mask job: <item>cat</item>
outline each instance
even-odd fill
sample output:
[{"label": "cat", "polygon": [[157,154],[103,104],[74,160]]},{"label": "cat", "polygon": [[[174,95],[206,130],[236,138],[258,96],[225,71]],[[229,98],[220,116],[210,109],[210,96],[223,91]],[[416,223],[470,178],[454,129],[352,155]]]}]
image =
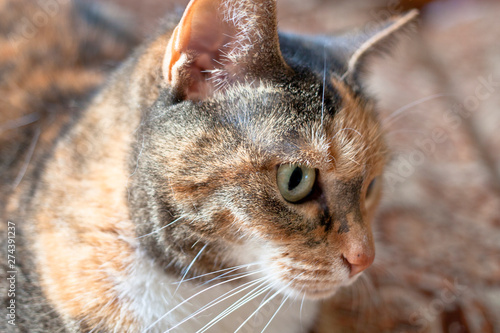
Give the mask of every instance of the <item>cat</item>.
[{"label": "cat", "polygon": [[372,99],[363,89],[362,74],[370,57],[382,51],[415,21],[415,11],[391,20],[370,31],[335,37],[278,33],[275,0],[191,0],[177,24],[169,24],[125,61],[111,76],[85,109],[71,118],[52,139],[54,145],[31,163],[33,171],[27,173],[20,187],[10,195],[6,216],[17,229],[17,266],[5,271],[31,272],[16,281],[23,297],[15,300],[19,304],[33,304],[33,311],[19,312],[16,326],[8,325],[8,330],[65,332],[255,332],[306,332],[312,328],[321,300],[334,295],[339,288],[351,284],[373,261],[375,253],[370,224],[381,193],[381,177],[388,152]]}]

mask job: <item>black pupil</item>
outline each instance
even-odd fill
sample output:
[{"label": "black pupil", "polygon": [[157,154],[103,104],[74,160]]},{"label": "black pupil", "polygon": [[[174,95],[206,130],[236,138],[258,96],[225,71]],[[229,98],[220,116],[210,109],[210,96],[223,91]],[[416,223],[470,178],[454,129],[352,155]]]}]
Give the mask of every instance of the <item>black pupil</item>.
[{"label": "black pupil", "polygon": [[302,181],[303,173],[302,169],[300,167],[296,167],[292,173],[289,180],[288,185],[288,191],[291,191],[297,187],[301,182]]}]

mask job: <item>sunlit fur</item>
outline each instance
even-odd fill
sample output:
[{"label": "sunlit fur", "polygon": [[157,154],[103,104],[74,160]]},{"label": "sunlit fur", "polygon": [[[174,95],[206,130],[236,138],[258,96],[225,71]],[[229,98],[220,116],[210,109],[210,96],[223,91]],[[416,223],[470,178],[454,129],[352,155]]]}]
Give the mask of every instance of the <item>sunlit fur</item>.
[{"label": "sunlit fur", "polygon": [[[190,95],[189,58],[169,50],[172,33],[170,29],[165,30],[122,65],[79,117],[58,137],[53,149],[40,164],[39,178],[33,177],[21,196],[11,201],[10,208],[26,222],[27,242],[35,256],[36,269],[44,295],[68,331],[162,332],[174,328],[179,332],[202,331],[212,328],[217,331],[252,330],[252,326],[277,332],[304,331],[312,326],[319,299],[333,295],[338,288],[352,283],[358,276],[355,265],[365,268],[373,261],[374,248],[370,224],[380,191],[379,186],[369,200],[365,200],[367,187],[383,170],[387,152],[372,101],[340,77],[345,67],[336,65],[336,49],[318,42],[308,46],[309,37],[281,35],[278,46],[275,4],[265,0],[264,12],[251,5],[240,7],[239,2],[227,1],[228,13],[240,12],[243,17],[256,19],[258,30],[246,31],[244,42],[256,44],[262,36],[267,43],[276,42],[270,53],[255,47],[230,59],[230,78],[218,89],[207,89],[204,94]],[[316,183],[310,195],[299,203],[291,204],[282,197],[276,184],[276,170],[283,163],[302,164],[317,170]],[[313,54],[318,45],[325,50],[320,59],[301,60],[293,54],[297,47]],[[171,76],[165,75],[165,63],[175,64],[166,70],[180,70]],[[251,323],[261,315],[260,324]]]}]

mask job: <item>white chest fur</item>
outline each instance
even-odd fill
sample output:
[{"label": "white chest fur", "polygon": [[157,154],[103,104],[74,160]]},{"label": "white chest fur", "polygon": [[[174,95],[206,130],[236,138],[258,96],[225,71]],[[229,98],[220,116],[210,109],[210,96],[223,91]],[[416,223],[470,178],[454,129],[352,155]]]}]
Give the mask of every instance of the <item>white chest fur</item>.
[{"label": "white chest fur", "polygon": [[[299,299],[287,298],[266,283],[251,275],[244,279],[239,279],[229,283],[215,282],[209,285],[200,286],[193,281],[185,281],[179,284],[179,278],[170,276],[156,266],[152,260],[143,255],[138,254],[134,259],[126,278],[118,283],[118,290],[122,304],[142,322],[142,332],[180,332],[184,333],[199,332],[215,332],[219,333],[232,332],[260,332],[264,330],[268,332],[288,332],[292,333],[307,332],[316,316],[318,307],[317,302]],[[218,316],[223,317],[220,321],[215,321]]]}]

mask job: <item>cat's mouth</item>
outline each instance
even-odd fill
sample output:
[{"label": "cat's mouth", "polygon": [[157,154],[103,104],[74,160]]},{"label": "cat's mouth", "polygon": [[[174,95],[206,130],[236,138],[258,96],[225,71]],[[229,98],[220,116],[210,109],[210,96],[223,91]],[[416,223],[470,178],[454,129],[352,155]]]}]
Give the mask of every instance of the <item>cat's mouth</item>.
[{"label": "cat's mouth", "polygon": [[276,276],[279,280],[280,288],[284,288],[285,292],[296,297],[302,298],[303,297],[310,299],[324,299],[333,296],[340,288],[350,284],[349,272],[347,267],[343,267],[335,269],[326,265],[310,267],[301,267],[297,264],[291,265],[282,263],[274,262],[275,267],[278,266],[279,270],[275,271]]}]

